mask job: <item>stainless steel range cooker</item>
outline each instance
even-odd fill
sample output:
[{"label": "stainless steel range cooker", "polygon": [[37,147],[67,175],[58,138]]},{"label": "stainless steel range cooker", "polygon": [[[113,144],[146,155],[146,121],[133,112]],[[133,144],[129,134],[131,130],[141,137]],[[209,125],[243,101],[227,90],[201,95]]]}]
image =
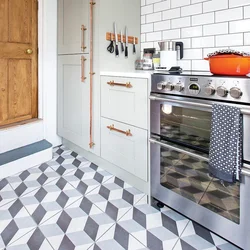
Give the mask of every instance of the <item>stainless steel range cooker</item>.
[{"label": "stainless steel range cooker", "polygon": [[[151,102],[151,136],[150,140],[151,160],[151,183],[152,197],[176,210],[245,250],[250,250],[250,78],[244,77],[225,77],[213,76],[204,72],[185,72],[179,75],[172,75],[161,73],[152,75],[152,86],[150,98]],[[209,175],[208,166],[208,158],[211,128],[211,109],[213,103],[222,103],[228,105],[233,105],[240,108],[244,118],[244,166],[241,176],[241,182],[233,184],[223,183]]]}]

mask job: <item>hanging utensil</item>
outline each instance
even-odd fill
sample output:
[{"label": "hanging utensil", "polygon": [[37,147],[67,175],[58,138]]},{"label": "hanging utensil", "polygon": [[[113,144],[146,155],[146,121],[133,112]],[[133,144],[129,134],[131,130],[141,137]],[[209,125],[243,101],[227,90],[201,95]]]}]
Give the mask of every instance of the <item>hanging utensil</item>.
[{"label": "hanging utensil", "polygon": [[111,41],[108,47],[107,46],[107,51],[111,53],[114,53],[114,42],[112,38],[112,31],[110,34],[110,41]]},{"label": "hanging utensil", "polygon": [[125,50],[125,57],[128,58],[128,30],[126,25],[125,30],[126,41]]},{"label": "hanging utensil", "polygon": [[121,38],[121,51],[124,52],[124,48],[123,37],[123,32],[122,31],[120,32]]},{"label": "hanging utensil", "polygon": [[114,26],[115,40],[115,56],[118,57],[119,55],[119,51],[118,44],[119,40],[118,42],[118,36],[116,24],[114,21]]},{"label": "hanging utensil", "polygon": [[133,41],[133,54],[136,54],[136,38],[134,36]]}]

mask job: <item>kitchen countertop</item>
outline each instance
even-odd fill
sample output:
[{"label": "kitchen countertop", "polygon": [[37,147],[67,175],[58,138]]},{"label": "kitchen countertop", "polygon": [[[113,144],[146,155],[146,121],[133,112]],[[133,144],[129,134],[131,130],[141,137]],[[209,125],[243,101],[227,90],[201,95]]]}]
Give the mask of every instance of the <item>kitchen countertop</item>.
[{"label": "kitchen countertop", "polygon": [[130,70],[132,71],[122,72],[106,71],[101,71],[100,74],[102,76],[109,76],[124,77],[139,78],[143,78],[150,79],[152,74],[156,71],[153,70],[149,71],[143,70]]}]

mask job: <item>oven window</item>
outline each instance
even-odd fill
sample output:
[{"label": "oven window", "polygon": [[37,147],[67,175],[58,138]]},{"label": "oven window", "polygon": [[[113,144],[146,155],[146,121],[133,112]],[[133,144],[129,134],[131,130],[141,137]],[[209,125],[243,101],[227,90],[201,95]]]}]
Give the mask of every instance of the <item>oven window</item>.
[{"label": "oven window", "polygon": [[191,109],[164,104],[159,107],[161,107],[160,114],[160,134],[161,138],[170,142],[178,143],[178,144],[183,146],[187,146],[193,149],[208,153],[210,141],[211,119],[211,112],[204,111],[200,111],[193,109]]},{"label": "oven window", "polygon": [[181,153],[161,147],[161,185],[166,188],[220,215],[238,224],[240,223],[240,187],[239,183],[233,184],[222,183],[218,180],[210,177],[208,170],[208,163]]}]

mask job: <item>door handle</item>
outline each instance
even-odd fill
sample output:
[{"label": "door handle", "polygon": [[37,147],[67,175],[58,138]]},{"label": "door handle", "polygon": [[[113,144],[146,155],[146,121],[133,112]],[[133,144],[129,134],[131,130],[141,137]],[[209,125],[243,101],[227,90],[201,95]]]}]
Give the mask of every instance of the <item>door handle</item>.
[{"label": "door handle", "polygon": [[87,48],[84,43],[84,33],[87,29],[83,24],[81,27],[82,34],[82,38],[80,39],[82,39],[81,44],[81,49],[83,53],[86,48]]},{"label": "door handle", "polygon": [[83,56],[81,56],[81,82],[85,82],[85,80],[86,80],[84,67],[85,65],[84,64],[86,63],[84,63],[87,59]]},{"label": "door handle", "polygon": [[24,52],[29,55],[33,54],[33,50],[30,48],[29,48]]}]

